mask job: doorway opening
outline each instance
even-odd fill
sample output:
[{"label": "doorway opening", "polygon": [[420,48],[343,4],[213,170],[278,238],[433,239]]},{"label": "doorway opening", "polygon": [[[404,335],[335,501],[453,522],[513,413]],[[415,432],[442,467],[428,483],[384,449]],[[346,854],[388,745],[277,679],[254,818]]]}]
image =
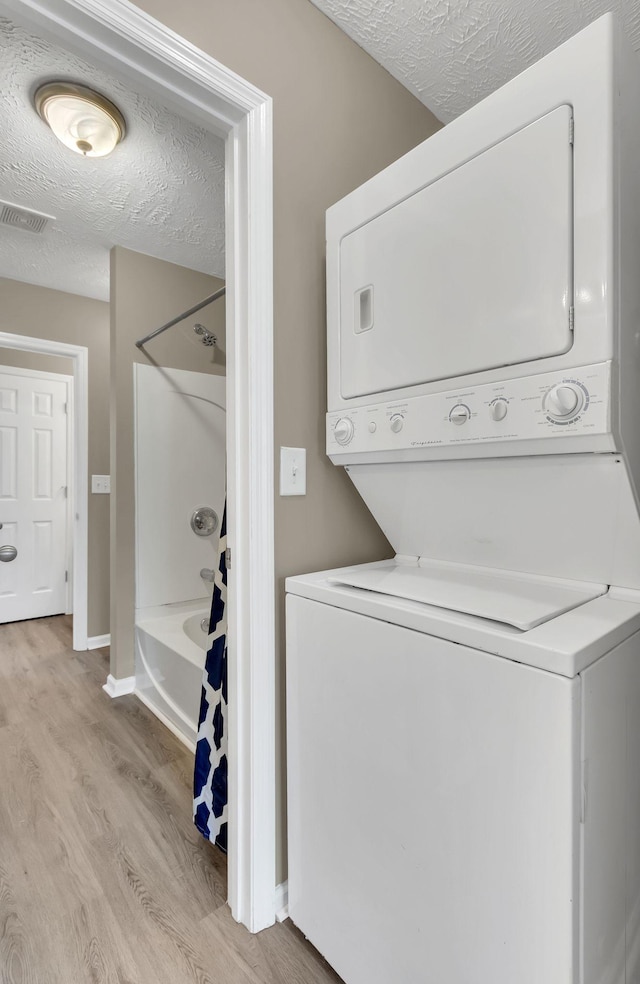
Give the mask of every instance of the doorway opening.
[{"label": "doorway opening", "polygon": [[[254,932],[274,923],[276,907],[275,864],[275,686],[273,510],[272,253],[271,101],[267,96],[139,10],[120,0],[110,0],[97,10],[89,0],[53,0],[44,7],[35,0],[6,0],[4,10],[139,88],[154,91],[178,112],[224,139],[227,210],[226,232],[227,336],[227,429],[228,540],[232,557],[229,616],[230,668],[229,688],[234,697],[229,722],[229,816],[228,895],[233,916]],[[86,363],[82,382],[79,355],[75,405],[86,395]],[[77,477],[76,494],[86,498],[87,462]],[[86,414],[77,423],[76,440],[86,438]],[[77,579],[86,585],[86,555],[84,551],[84,577],[76,566]],[[86,509],[82,518],[86,545]]]}]

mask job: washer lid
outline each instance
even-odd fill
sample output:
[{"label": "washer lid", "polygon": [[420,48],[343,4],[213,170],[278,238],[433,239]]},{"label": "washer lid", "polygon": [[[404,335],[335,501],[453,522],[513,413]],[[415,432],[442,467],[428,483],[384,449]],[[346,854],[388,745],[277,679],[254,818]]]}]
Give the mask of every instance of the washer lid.
[{"label": "washer lid", "polygon": [[354,568],[327,578],[328,583],[362,589],[380,594],[422,603],[510,625],[522,631],[527,631],[606,593],[608,585],[585,582],[580,582],[456,564],[418,558],[411,563],[405,563],[401,562],[391,567]]}]

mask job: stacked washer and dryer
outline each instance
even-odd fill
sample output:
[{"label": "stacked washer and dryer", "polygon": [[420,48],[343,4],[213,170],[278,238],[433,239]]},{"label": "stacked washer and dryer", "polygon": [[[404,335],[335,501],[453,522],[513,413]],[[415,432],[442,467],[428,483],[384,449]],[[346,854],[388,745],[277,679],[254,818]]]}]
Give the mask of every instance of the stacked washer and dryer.
[{"label": "stacked washer and dryer", "polygon": [[287,581],[289,904],[291,918],[349,984],[639,984],[640,968],[640,76],[637,58],[608,14],[330,209],[327,218],[328,326],[327,453],[351,478],[397,554],[393,560],[292,578]]}]

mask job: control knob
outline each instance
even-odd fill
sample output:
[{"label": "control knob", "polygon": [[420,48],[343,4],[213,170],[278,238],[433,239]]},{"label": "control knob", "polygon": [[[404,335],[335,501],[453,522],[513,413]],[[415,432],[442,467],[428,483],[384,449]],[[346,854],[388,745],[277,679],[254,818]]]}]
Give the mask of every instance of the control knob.
[{"label": "control knob", "polygon": [[390,427],[393,433],[397,433],[401,431],[403,427],[404,421],[404,416],[401,414],[393,414],[390,419]]},{"label": "control knob", "polygon": [[468,407],[463,404],[457,404],[450,410],[449,418],[452,423],[456,425],[462,425],[468,421],[470,417],[470,412]]},{"label": "control knob", "polygon": [[338,444],[343,446],[348,444],[352,439],[354,432],[354,426],[352,421],[349,417],[345,417],[338,420],[334,427],[334,436]]},{"label": "control knob", "polygon": [[578,414],[582,408],[583,399],[581,391],[572,385],[566,384],[561,384],[554,387],[548,391],[545,398],[544,405],[545,409],[550,416],[557,419],[564,420],[570,419]]},{"label": "control knob", "polygon": [[498,399],[490,405],[490,416],[495,421],[501,421],[506,417],[508,410],[508,405],[506,401],[502,399]]}]

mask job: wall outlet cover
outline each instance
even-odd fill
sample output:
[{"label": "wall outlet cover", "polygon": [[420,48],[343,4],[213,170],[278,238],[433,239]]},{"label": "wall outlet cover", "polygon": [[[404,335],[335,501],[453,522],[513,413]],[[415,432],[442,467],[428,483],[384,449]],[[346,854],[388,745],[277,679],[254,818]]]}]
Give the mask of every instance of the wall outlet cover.
[{"label": "wall outlet cover", "polygon": [[94,494],[110,494],[110,475],[91,475],[91,492]]}]

